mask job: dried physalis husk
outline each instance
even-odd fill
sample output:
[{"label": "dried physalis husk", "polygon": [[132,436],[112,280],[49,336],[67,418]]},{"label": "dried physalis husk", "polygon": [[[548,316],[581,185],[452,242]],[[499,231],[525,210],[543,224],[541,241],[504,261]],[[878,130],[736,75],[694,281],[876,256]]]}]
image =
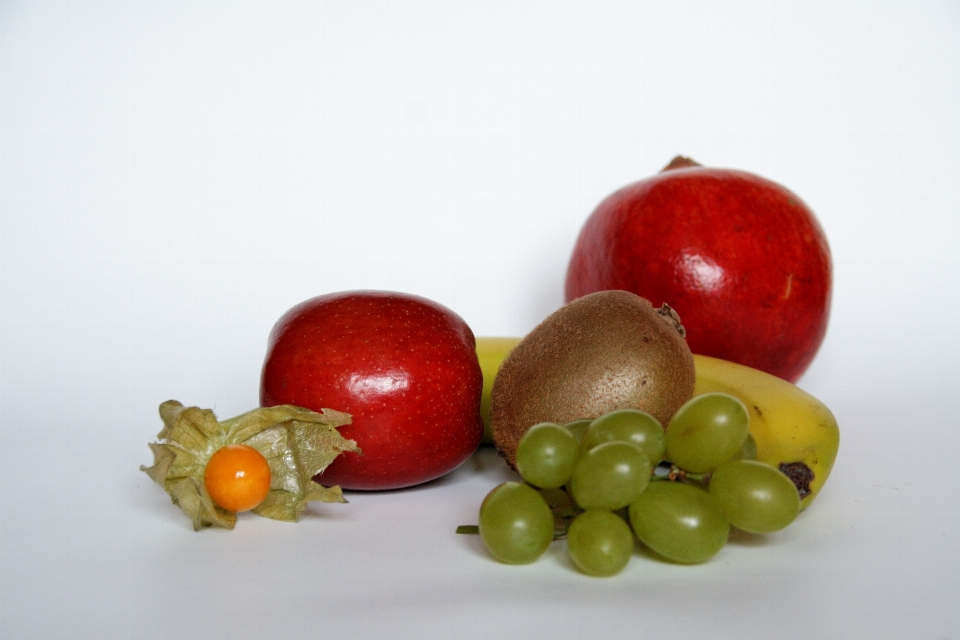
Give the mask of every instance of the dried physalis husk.
[{"label": "dried physalis husk", "polygon": [[346,502],[339,486],[325,487],[311,480],[343,452],[360,452],[355,441],[343,438],[336,428],[350,423],[351,415],[325,408],[320,413],[289,405],[259,408],[229,420],[219,421],[211,410],[184,406],[175,400],[162,403],[159,409],[164,426],[158,435],[158,442],[148,444],[154,453],[154,466],[140,468],[170,494],[172,500],[192,520],[195,531],[207,526],[234,528],[237,514],[221,508],[211,500],[204,483],[204,473],[208,460],[221,447],[232,444],[243,444],[256,448],[266,459],[271,469],[271,487],[266,499],[252,512],[272,519],[295,522],[308,502]]}]

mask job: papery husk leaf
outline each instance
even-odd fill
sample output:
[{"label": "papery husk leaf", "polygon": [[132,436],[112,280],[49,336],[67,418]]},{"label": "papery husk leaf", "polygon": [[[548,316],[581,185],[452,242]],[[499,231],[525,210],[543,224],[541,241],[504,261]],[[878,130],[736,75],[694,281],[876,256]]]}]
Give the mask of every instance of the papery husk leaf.
[{"label": "papery husk leaf", "polygon": [[168,445],[156,443],[148,443],[154,454],[154,465],[150,467],[141,466],[140,469],[153,479],[154,481],[163,486],[171,465],[175,458],[175,453]]},{"label": "papery husk leaf", "polygon": [[[226,432],[211,410],[194,407],[184,407],[181,403],[172,400],[161,404],[160,413],[164,423],[164,427],[158,435],[158,439],[176,443],[182,446],[185,450],[199,453],[211,449],[215,451],[226,436]],[[212,454],[211,450],[207,457]]]},{"label": "papery husk leaf", "polygon": [[260,451],[266,457],[272,473],[271,490],[264,502],[252,511],[259,515],[279,520],[295,522],[309,501],[345,502],[339,487],[329,489],[313,481],[312,477],[322,471],[343,451],[360,452],[355,442],[342,437],[334,427],[349,423],[350,415],[325,408],[322,414],[290,406],[280,406],[268,415],[270,419],[289,418],[285,422],[261,431],[244,442]]},{"label": "papery husk leaf", "polygon": [[304,509],[309,502],[327,502],[346,503],[339,486],[325,487],[311,480],[305,486],[305,490],[301,493],[296,494],[283,491],[272,491],[263,502],[252,511],[259,515],[281,521],[296,522]]},{"label": "papery husk leaf", "polygon": [[335,429],[319,429],[298,420],[293,422],[292,426],[294,437],[298,444],[298,451],[307,474],[311,477],[321,473],[342,452],[351,452],[360,454],[360,450],[355,441],[346,439]]},{"label": "papery husk leaf", "polygon": [[192,519],[195,532],[206,526],[220,527],[228,529],[233,529],[236,522],[236,514],[218,507],[214,504],[204,488],[202,478],[198,480],[192,477],[185,477],[170,482],[166,485],[173,501],[185,514]]},{"label": "papery husk leaf", "polygon": [[154,454],[154,466],[140,468],[170,494],[172,500],[193,522],[195,531],[207,526],[233,528],[237,515],[215,505],[206,491],[203,476],[209,457],[221,447],[230,444],[244,444],[254,447],[267,459],[272,475],[270,492],[264,502],[252,511],[259,515],[283,521],[296,521],[308,502],[346,502],[339,487],[326,488],[313,481],[312,477],[322,471],[343,451],[360,452],[355,442],[342,437],[335,428],[350,423],[351,415],[329,409],[320,413],[289,405],[256,409],[240,416],[219,423],[211,410],[184,406],[175,400],[162,403],[159,410],[164,426],[158,435],[160,442],[149,444]]},{"label": "papery husk leaf", "polygon": [[164,424],[164,427],[158,435],[158,439],[166,439],[166,434],[176,421],[179,416],[185,408],[179,401],[173,400],[169,400],[162,403],[159,407],[159,413]]},{"label": "papery husk leaf", "polygon": [[228,438],[231,442],[244,443],[260,432],[273,426],[293,420],[324,427],[337,427],[350,424],[351,420],[350,414],[322,408],[322,413],[316,412],[291,405],[279,405],[254,410],[222,423],[229,426]]},{"label": "papery husk leaf", "polygon": [[154,454],[154,465],[150,467],[141,466],[140,469],[166,490],[175,504],[191,519],[195,530],[208,526],[220,527],[232,529],[236,521],[236,515],[215,505],[207,493],[203,481],[202,472],[200,477],[171,475],[170,471],[178,455],[178,449],[168,444],[148,443]]}]

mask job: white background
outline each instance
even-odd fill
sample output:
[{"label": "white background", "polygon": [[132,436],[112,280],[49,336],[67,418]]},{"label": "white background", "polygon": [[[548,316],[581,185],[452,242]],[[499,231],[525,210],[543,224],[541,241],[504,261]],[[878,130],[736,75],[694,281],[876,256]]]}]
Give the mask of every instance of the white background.
[{"label": "white background", "polygon": [[[960,419],[956,410],[960,372],[960,2],[66,2],[0,3],[0,627],[2,638],[440,638],[539,637],[960,638]],[[321,293],[362,287],[418,293],[455,309],[479,335],[522,335],[561,304],[565,265],[579,226],[609,192],[657,171],[679,152],[706,164],[750,170],[789,186],[815,210],[831,242],[835,272],[833,315],[822,351],[799,384],[828,403],[841,423],[842,443],[834,473],[819,499],[790,529],[761,541],[736,539],[708,564],[683,568],[638,555],[619,577],[599,581],[575,573],[559,544],[533,566],[509,567],[490,560],[475,537],[454,535],[456,525],[474,523],[482,496],[509,473],[489,450],[441,481],[397,493],[351,493],[349,505],[312,506],[296,526],[243,516],[234,530],[193,532],[188,521],[137,467],[152,460],[148,445],[161,426],[155,408],[168,398],[215,409],[222,419],[255,407],[266,337],[274,321],[291,305]]]}]

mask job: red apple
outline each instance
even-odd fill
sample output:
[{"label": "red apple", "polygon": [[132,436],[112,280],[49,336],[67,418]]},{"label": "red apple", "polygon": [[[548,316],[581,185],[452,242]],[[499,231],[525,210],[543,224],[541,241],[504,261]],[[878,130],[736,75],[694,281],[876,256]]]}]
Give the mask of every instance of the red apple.
[{"label": "red apple", "polygon": [[315,410],[330,408],[352,414],[352,424],[339,428],[341,435],[356,441],[363,454],[343,453],[316,480],[325,485],[338,485],[346,489],[380,490],[407,487],[438,478],[460,465],[478,448],[483,430],[480,412],[482,376],[472,331],[458,315],[438,303],[412,295],[392,292],[354,291],[319,296],[293,307],[277,323],[271,333],[261,379],[261,406],[292,404]]},{"label": "red apple", "polygon": [[624,187],[601,202],[580,231],[567,272],[565,295],[568,301],[599,290],[624,289],[649,299],[656,308],[666,302],[677,311],[686,329],[688,344],[693,352],[741,363],[795,382],[808,367],[824,338],[829,314],[832,284],[830,251],[825,236],[813,213],[796,195],[780,185],[747,172],[704,167],[680,157],[659,174]]}]

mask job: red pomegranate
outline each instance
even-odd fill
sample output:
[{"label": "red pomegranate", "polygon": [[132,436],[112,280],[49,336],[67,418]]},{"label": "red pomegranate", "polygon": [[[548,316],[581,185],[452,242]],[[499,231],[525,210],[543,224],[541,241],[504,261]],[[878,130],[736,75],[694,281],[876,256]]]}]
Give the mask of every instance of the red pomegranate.
[{"label": "red pomegranate", "polygon": [[585,223],[576,243],[567,272],[565,294],[568,301],[599,290],[624,289],[645,297],[657,307],[666,302],[678,312],[686,330],[691,351],[744,364],[795,382],[811,363],[826,333],[832,288],[831,256],[825,236],[812,211],[795,194],[778,184],[745,171],[704,167],[679,156],[657,175],[626,186],[603,200]]}]

